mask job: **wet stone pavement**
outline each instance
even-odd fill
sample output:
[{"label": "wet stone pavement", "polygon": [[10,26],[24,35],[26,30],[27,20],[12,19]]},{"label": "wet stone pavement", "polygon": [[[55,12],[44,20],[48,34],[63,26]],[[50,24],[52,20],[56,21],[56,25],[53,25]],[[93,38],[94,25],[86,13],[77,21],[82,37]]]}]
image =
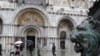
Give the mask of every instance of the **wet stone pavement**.
[{"label": "wet stone pavement", "polygon": [[[56,51],[56,56],[80,56],[75,54],[69,53],[70,52],[63,50],[58,51],[60,50]],[[41,56],[53,56],[52,53],[52,51],[50,50],[41,50],[40,52]],[[29,51],[26,51],[26,54],[25,51],[23,51],[23,56],[31,56]],[[36,51],[33,51],[32,54],[32,56],[38,56]],[[10,56],[8,51],[7,53],[3,53],[3,56]],[[13,56],[15,55],[10,55]],[[21,54],[20,56],[22,56]]]},{"label": "wet stone pavement", "polygon": [[[70,52],[69,54],[67,51],[56,51],[56,56],[70,56]],[[50,51],[41,51],[41,56],[53,56],[52,53],[52,51],[48,50]]]}]

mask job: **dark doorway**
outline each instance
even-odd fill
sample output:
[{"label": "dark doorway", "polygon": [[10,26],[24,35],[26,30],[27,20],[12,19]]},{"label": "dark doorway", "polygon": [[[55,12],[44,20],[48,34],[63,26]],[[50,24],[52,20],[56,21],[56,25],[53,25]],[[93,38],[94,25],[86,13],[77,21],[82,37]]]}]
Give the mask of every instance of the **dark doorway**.
[{"label": "dark doorway", "polygon": [[60,45],[61,49],[65,49],[65,41],[60,41]]},{"label": "dark doorway", "polygon": [[65,41],[60,41],[60,45],[61,49],[65,49]]},{"label": "dark doorway", "polygon": [[33,42],[33,46],[35,49],[35,36],[27,36],[27,40],[31,40]]},{"label": "dark doorway", "polygon": [[60,45],[61,49],[65,49],[65,44],[66,36],[66,32],[64,31],[63,30],[60,34]]}]

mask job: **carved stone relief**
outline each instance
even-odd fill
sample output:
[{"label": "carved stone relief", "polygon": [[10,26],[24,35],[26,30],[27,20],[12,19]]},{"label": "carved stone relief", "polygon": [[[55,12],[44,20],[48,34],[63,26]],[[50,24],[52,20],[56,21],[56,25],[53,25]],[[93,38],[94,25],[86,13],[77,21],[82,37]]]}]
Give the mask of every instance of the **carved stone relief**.
[{"label": "carved stone relief", "polygon": [[38,13],[30,11],[29,11],[22,13],[18,18],[17,22],[19,23],[17,24],[24,25],[30,23],[36,25],[43,26],[44,22],[43,24],[43,17]]}]

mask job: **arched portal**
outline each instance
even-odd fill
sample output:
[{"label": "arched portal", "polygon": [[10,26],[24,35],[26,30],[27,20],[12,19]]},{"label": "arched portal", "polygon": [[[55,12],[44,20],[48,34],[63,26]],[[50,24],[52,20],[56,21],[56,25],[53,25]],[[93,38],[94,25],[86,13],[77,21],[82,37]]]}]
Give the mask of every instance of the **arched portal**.
[{"label": "arched portal", "polygon": [[35,49],[36,42],[35,44],[36,40],[35,40],[38,35],[38,31],[34,28],[29,28],[24,31],[24,35],[26,36],[26,41],[29,40],[31,40],[33,42],[33,46]]},{"label": "arched portal", "polygon": [[60,49],[66,49],[67,48],[66,43],[67,45],[66,41],[68,40],[69,37],[70,39],[69,35],[72,28],[73,30],[74,25],[71,20],[70,20],[66,18],[65,18],[61,20],[60,21],[58,25],[58,35],[60,40],[58,41],[60,41],[59,44]]},{"label": "arched portal", "polygon": [[[37,48],[37,42],[39,38],[38,37],[40,37],[40,35],[42,35],[42,33],[40,32],[45,31],[43,30],[44,28],[43,26],[46,26],[47,22],[45,15],[40,11],[38,9],[35,9],[35,8],[26,8],[26,9],[20,11],[19,14],[16,16],[16,23],[18,25],[18,28],[20,30],[18,33],[19,36],[23,36],[25,41],[31,40],[33,42],[33,46],[34,47],[33,50],[35,50],[35,53]],[[26,53],[28,53],[28,54],[25,55],[30,56],[30,54],[26,51]],[[25,46],[26,46],[26,50],[27,50],[27,46],[29,46],[27,45],[27,42]],[[33,51],[33,54],[36,56],[36,53],[34,54],[34,51]],[[42,32],[45,33],[45,32]],[[31,49],[32,50],[32,49]]]},{"label": "arched portal", "polygon": [[65,49],[65,45],[66,33],[67,32],[63,31],[60,33],[60,45],[61,49]]},{"label": "arched portal", "polygon": [[[33,25],[27,25],[29,26],[25,26],[22,31],[23,33],[22,34],[24,35],[24,39],[26,42],[25,41],[26,45],[25,43],[26,54],[24,55],[28,56],[32,55],[36,55],[36,52],[37,48],[36,50],[37,46],[37,40],[39,36],[40,33],[39,28]],[[30,51],[31,49],[31,53]],[[31,46],[30,47],[30,45],[31,45]]]}]

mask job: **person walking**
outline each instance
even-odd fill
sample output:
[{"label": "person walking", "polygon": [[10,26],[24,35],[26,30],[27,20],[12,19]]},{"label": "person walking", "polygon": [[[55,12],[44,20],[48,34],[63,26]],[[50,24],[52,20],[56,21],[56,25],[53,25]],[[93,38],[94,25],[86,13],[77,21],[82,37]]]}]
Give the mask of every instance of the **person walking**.
[{"label": "person walking", "polygon": [[15,45],[16,51],[15,52],[15,56],[24,56],[22,54],[23,46],[21,46],[23,43],[23,41],[19,39],[20,40],[18,40],[14,43]]},{"label": "person walking", "polygon": [[34,56],[32,54],[34,47],[34,42],[31,40],[27,40],[27,49],[29,50],[30,56]]},{"label": "person walking", "polygon": [[15,56],[18,56],[16,55],[20,56],[20,47],[16,45],[15,44],[16,51],[15,52]]},{"label": "person walking", "polygon": [[37,46],[37,50],[38,56],[41,56],[40,49],[40,44],[38,42]]},{"label": "person walking", "polygon": [[2,46],[0,42],[0,56],[2,56]]},{"label": "person walking", "polygon": [[24,47],[24,43],[21,43],[20,46],[20,56],[24,56],[23,51]]},{"label": "person walking", "polygon": [[10,51],[10,56],[14,55],[12,56],[14,56],[15,52],[15,49],[14,44],[11,44]]},{"label": "person walking", "polygon": [[55,51],[56,53],[56,47],[54,43],[53,42],[52,48],[52,52],[53,56],[57,56],[56,55]]}]

